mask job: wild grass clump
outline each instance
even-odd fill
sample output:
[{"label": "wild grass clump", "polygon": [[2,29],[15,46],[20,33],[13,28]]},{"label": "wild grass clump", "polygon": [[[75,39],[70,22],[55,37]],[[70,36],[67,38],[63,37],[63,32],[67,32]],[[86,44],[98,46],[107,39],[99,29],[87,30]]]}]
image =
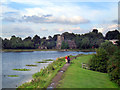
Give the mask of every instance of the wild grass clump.
[{"label": "wild grass clump", "polygon": [[41,71],[34,74],[33,75],[33,80],[30,82],[25,83],[18,87],[19,88],[47,88],[47,87],[50,83],[52,79],[63,66],[64,66],[65,62],[65,58],[59,58],[59,59],[54,61],[46,67],[40,70]]},{"label": "wild grass clump", "polygon": [[45,61],[37,61],[39,62],[34,62],[37,63],[48,63]]},{"label": "wild grass clump", "polygon": [[31,64],[29,65],[25,65],[28,66],[38,66],[36,65]]},{"label": "wild grass clump", "polygon": [[17,75],[6,75],[9,77],[20,77]]},{"label": "wild grass clump", "polygon": [[46,59],[48,60],[42,60],[45,61],[55,61],[51,59]]},{"label": "wild grass clump", "polygon": [[24,68],[25,69],[13,69],[11,70],[22,71],[30,71],[32,69],[28,69]]}]

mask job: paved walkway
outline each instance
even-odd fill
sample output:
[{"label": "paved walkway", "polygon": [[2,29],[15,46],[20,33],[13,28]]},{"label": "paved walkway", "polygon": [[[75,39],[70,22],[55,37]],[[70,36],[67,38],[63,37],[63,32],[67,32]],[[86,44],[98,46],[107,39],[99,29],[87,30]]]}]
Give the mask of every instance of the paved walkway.
[{"label": "paved walkway", "polygon": [[[61,81],[62,76],[67,69],[70,64],[68,63],[66,63],[58,72],[56,76],[53,78],[51,84],[47,87],[50,88],[56,88],[56,87],[59,83],[60,79]],[[71,60],[75,59],[77,56],[73,57],[72,56]]]}]

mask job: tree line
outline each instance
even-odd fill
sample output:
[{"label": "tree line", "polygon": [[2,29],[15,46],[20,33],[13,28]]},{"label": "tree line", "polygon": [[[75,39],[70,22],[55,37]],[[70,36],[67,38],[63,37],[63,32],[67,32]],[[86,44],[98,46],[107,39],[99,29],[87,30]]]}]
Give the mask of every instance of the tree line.
[{"label": "tree line", "polygon": [[[59,34],[54,35],[52,38],[52,36],[48,36],[48,40],[46,37],[40,38],[41,37],[37,35],[36,34],[33,38],[29,36],[23,39],[21,37],[17,37],[14,35],[10,37],[12,38],[8,39],[6,38],[4,39],[3,39],[0,37],[1,44],[0,44],[3,50],[4,49],[36,49],[40,46],[46,46],[48,50],[49,49],[54,49],[56,48],[57,40],[57,35],[61,35]],[[102,33],[98,32],[98,30],[97,29],[93,29],[93,31],[88,33],[83,34],[79,35],[81,34],[77,34],[65,32],[61,34],[63,35],[65,40],[74,40],[76,45],[76,49],[85,49],[96,48],[100,47],[100,44],[104,42],[106,41],[104,40],[118,39],[118,38],[120,35],[119,31],[117,30],[112,31],[108,31],[105,36],[105,38]],[[68,44],[64,42],[62,43],[62,47],[63,45],[62,49],[69,49]]]}]

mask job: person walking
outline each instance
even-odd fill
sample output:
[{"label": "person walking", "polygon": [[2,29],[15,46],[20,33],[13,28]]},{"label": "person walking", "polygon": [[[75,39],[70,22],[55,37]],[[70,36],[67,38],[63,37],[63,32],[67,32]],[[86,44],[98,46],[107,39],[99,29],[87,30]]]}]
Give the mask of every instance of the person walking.
[{"label": "person walking", "polygon": [[68,55],[67,60],[69,64],[70,62],[70,57]]},{"label": "person walking", "polygon": [[68,58],[66,55],[65,60],[66,64],[68,62],[67,58]]}]

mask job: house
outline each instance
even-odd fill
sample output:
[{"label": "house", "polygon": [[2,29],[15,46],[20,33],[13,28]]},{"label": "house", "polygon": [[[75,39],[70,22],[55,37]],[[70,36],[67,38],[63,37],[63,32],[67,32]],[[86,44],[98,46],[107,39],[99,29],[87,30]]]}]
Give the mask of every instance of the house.
[{"label": "house", "polygon": [[108,40],[114,44],[118,44],[115,42],[119,40],[116,39],[112,39],[114,40]]},{"label": "house", "polygon": [[47,47],[45,46],[39,46],[38,49],[47,49]]}]

